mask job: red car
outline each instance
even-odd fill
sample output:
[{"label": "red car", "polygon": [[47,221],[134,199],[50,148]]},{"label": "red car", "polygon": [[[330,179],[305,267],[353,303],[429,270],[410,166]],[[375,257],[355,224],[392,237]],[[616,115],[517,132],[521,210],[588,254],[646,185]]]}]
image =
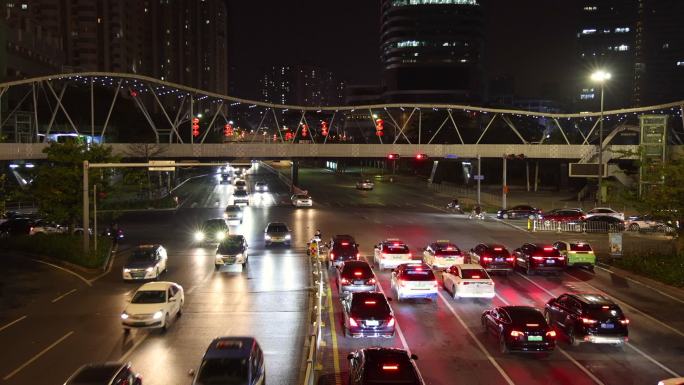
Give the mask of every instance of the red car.
[{"label": "red car", "polygon": [[540,219],[545,222],[579,222],[585,219],[585,214],[582,210],[578,209],[555,209],[548,212],[543,213],[540,215]]},{"label": "red car", "polygon": [[470,258],[472,263],[479,263],[487,272],[500,272],[509,273],[513,271],[515,267],[515,259],[503,245],[495,244],[479,244],[470,250]]}]

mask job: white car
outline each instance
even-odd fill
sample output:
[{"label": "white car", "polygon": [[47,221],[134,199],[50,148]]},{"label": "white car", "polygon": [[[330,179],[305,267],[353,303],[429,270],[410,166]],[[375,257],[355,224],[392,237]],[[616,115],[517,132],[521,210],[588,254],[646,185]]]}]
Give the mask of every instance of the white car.
[{"label": "white car", "polygon": [[61,226],[53,222],[41,219],[35,222],[31,227],[29,231],[29,235],[44,234],[62,234],[67,232],[67,227]]},{"label": "white car", "polygon": [[649,231],[656,231],[669,232],[674,231],[674,228],[663,221],[656,219],[649,215],[644,215],[642,216],[630,216],[625,222],[625,229],[632,231],[640,231],[644,230]]},{"label": "white car", "polygon": [[268,184],[265,182],[256,182],[254,188],[255,191],[258,192],[268,192],[269,190]]},{"label": "white car", "polygon": [[248,250],[247,252],[248,245],[243,235],[229,235],[226,239],[221,242],[217,247],[214,264],[217,271],[222,266],[239,264],[245,267],[248,261]]},{"label": "white car", "polygon": [[134,280],[159,279],[160,274],[168,269],[167,264],[168,260],[166,248],[158,244],[156,245],[139,245],[128,259],[124,265],[122,271],[122,277],[125,281]]},{"label": "white car", "polygon": [[439,240],[428,245],[423,252],[423,262],[435,269],[446,269],[455,264],[462,264],[466,261],[463,252],[458,247],[458,246],[446,240]]},{"label": "white car", "polygon": [[436,278],[431,268],[425,264],[421,263],[417,264],[401,264],[392,272],[391,281],[391,287],[395,294],[398,302],[408,298],[429,298],[435,303],[438,295],[438,286]]},{"label": "white car", "polygon": [[247,184],[245,180],[241,179],[236,179],[234,184],[235,188],[235,191],[247,191]]},{"label": "white car", "polygon": [[135,293],[130,302],[125,308],[121,315],[122,325],[126,334],[133,328],[142,329],[161,329],[166,332],[172,319],[181,315],[184,302],[184,291],[181,285],[171,282],[153,282],[142,285]]},{"label": "white car", "polygon": [[407,245],[398,239],[390,238],[374,246],[374,263],[380,270],[387,269],[393,269],[402,264],[407,263],[421,263],[421,260],[415,260]]},{"label": "white car", "polygon": [[313,205],[313,201],[311,197],[307,195],[303,194],[294,194],[296,195],[292,195],[291,200],[293,206],[298,207],[310,207]]},{"label": "white car", "polygon": [[242,225],[243,219],[243,208],[237,205],[230,205],[225,208],[224,214],[224,219],[230,223],[238,222]]},{"label": "white car", "polygon": [[356,189],[363,190],[373,190],[374,188],[374,182],[369,179],[365,179],[356,183]]},{"label": "white car", "polygon": [[443,286],[452,295],[454,299],[463,298],[482,298],[491,299],[495,297],[495,284],[486,271],[479,264],[463,264],[452,266],[442,274]]},{"label": "white car", "polygon": [[624,220],[624,213],[619,212],[610,208],[604,207],[598,207],[587,211],[584,218],[588,218],[594,216],[609,216]]}]

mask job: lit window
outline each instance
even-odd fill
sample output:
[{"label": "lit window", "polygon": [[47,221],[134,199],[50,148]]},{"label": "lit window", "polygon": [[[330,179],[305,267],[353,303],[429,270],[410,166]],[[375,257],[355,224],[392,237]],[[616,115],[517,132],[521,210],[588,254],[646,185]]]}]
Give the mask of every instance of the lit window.
[{"label": "lit window", "polygon": [[665,43],[662,45],[662,49],[669,49],[670,45],[669,47],[669,43]]},{"label": "lit window", "polygon": [[597,7],[595,6],[585,6],[584,9],[585,11],[592,12],[597,10]]},{"label": "lit window", "polygon": [[596,33],[596,29],[583,29],[582,32],[583,35],[593,34]]},{"label": "lit window", "polygon": [[626,33],[630,32],[630,28],[628,27],[623,27],[619,28],[616,28],[615,31],[617,33]]},{"label": "lit window", "polygon": [[616,49],[614,50],[621,51],[628,51],[630,46],[623,44],[614,48]]},{"label": "lit window", "polygon": [[21,5],[21,9],[23,10],[27,10],[28,8],[28,4],[22,3]]}]

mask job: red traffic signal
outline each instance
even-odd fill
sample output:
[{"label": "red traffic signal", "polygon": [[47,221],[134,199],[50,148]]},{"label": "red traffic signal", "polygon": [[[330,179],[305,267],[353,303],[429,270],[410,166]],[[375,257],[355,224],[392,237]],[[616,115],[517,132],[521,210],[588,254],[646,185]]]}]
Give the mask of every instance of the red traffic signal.
[{"label": "red traffic signal", "polygon": [[192,123],[195,125],[199,124],[200,121],[199,118],[196,117],[192,119]]},{"label": "red traffic signal", "polygon": [[388,154],[387,158],[390,160],[395,160],[399,159],[400,155],[398,154]]},{"label": "red traffic signal", "polygon": [[418,160],[424,160],[428,158],[429,157],[425,154],[421,153],[417,154],[416,153],[415,159]]}]

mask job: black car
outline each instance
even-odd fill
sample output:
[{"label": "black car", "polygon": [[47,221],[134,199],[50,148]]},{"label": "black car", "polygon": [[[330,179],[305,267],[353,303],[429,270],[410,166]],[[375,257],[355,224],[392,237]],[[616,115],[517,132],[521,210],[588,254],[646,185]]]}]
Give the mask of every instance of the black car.
[{"label": "black car", "polygon": [[218,337],[211,342],[204,355],[197,373],[191,372],[194,376],[193,385],[226,384],[262,385],[266,383],[266,372],[264,354],[262,349],[254,337]]},{"label": "black car", "polygon": [[245,267],[248,261],[248,252],[247,250],[248,246],[246,240],[243,235],[228,235],[217,247],[214,264],[216,270],[225,265],[235,265],[239,264]]},{"label": "black car", "polygon": [[349,385],[401,384],[404,385],[423,385],[425,384],[414,362],[418,357],[402,349],[373,347],[375,348],[366,348],[350,353],[347,357],[349,361]]},{"label": "black car", "polygon": [[542,313],[537,308],[526,306],[504,306],[484,311],[481,318],[482,325],[487,333],[495,335],[498,339],[500,353],[506,353],[514,351],[523,352],[550,352],[554,350],[556,342],[556,333],[547,323]]},{"label": "black car", "polygon": [[336,235],[332,237],[329,246],[328,257],[328,263],[338,267],[347,260],[357,260],[360,256],[358,249],[358,245],[355,241],[354,237],[350,235]]},{"label": "black car", "polygon": [[230,174],[226,173],[222,173],[219,180],[220,184],[229,184],[231,183],[231,179]]},{"label": "black car", "polygon": [[110,362],[105,363],[89,364],[80,367],[63,385],[92,385],[96,384],[109,385],[143,385],[142,377],[133,371],[130,363]]},{"label": "black car", "polygon": [[359,337],[383,337],[390,338],[394,336],[395,332],[395,320],[392,311],[384,294],[379,292],[358,292],[347,296],[342,299],[342,304],[344,319],[344,332],[345,336]]},{"label": "black car", "polygon": [[515,267],[515,259],[506,248],[505,246],[498,244],[479,244],[470,250],[470,262],[480,264],[487,272],[498,272],[509,273],[513,271]]},{"label": "black car", "polygon": [[538,272],[552,272],[558,274],[566,268],[567,264],[566,258],[560,254],[558,250],[551,245],[526,243],[519,248],[514,250],[514,255],[516,266],[524,270],[528,276]]},{"label": "black car", "polygon": [[33,226],[35,222],[33,219],[25,218],[22,217],[10,219],[0,224],[0,237],[12,236],[19,235],[29,235]]},{"label": "black car", "polygon": [[609,232],[620,232],[625,231],[625,224],[623,220],[612,216],[602,215],[596,215],[587,218],[583,221],[584,231],[587,232],[598,232],[602,233]]},{"label": "black car", "polygon": [[370,266],[366,261],[355,260],[351,260],[345,262],[337,271],[337,278],[338,290],[340,294],[347,292],[364,292],[375,291],[377,287],[376,278]]},{"label": "black car", "polygon": [[610,299],[602,295],[589,293],[581,294],[570,294],[566,293],[549,301],[545,307],[545,317],[548,323],[557,330],[565,334],[572,345],[576,346],[583,342],[621,345],[628,341],[628,327],[629,321],[624,315],[620,307]]},{"label": "black car", "polygon": [[194,239],[196,243],[204,244],[205,243],[219,243],[225,239],[229,232],[229,227],[225,219],[221,218],[216,218],[205,221],[194,234]]},{"label": "black car", "polygon": [[502,219],[521,219],[519,218],[528,219],[536,219],[540,213],[540,210],[529,205],[519,205],[506,209],[502,209],[497,212],[497,218]]}]

